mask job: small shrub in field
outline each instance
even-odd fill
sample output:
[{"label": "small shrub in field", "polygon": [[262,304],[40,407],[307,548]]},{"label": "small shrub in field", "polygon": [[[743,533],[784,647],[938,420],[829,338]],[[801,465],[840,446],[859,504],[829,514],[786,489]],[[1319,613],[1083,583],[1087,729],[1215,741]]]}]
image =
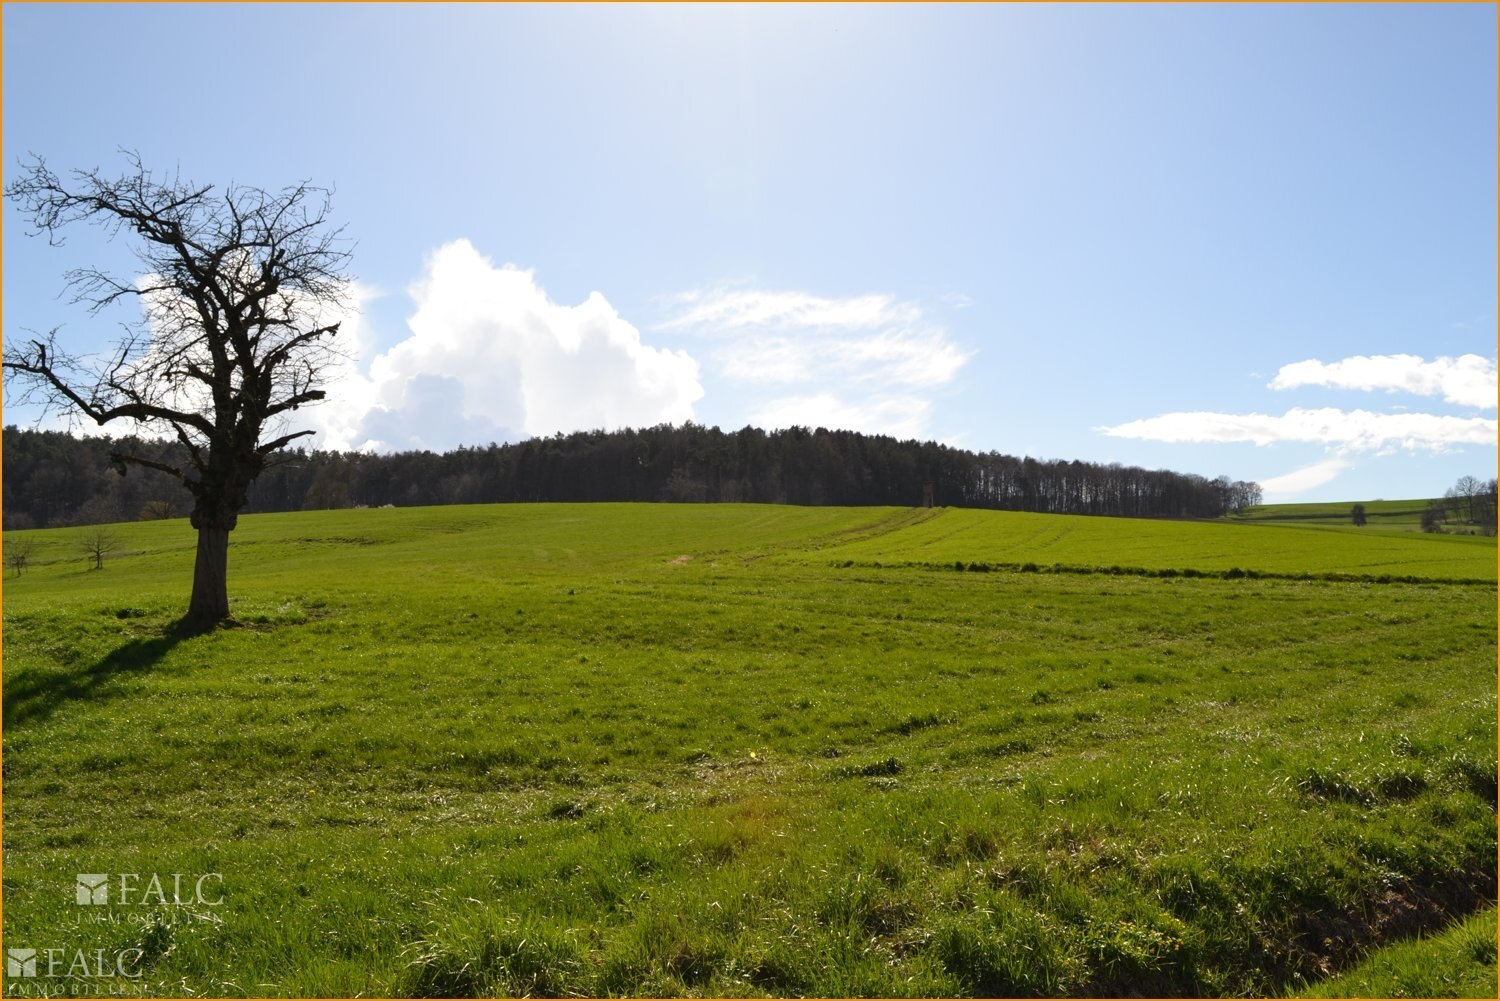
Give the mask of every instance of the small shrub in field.
[{"label": "small shrub in field", "polygon": [[893,756],[863,765],[852,765],[843,766],[834,770],[834,774],[838,777],[886,777],[898,775],[903,771],[903,766],[900,760]]}]

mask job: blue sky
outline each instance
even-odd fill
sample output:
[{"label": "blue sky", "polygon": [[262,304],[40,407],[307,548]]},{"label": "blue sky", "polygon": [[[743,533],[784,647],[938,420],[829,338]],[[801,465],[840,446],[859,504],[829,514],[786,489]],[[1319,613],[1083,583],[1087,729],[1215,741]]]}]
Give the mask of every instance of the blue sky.
[{"label": "blue sky", "polygon": [[[720,427],[820,425],[944,441],[975,450],[1139,465],[1261,481],[1271,501],[1437,496],[1463,474],[1492,477],[1496,466],[1496,8],[1493,4],[872,6],[4,5],[2,157],[7,180],[28,151],[57,167],[123,168],[119,146],[198,181],[276,186],[303,179],[336,187],[334,213],[354,242],[355,304],[343,328],[353,360],[311,420],[327,447],[436,449],[570,430],[691,420]],[[7,340],[56,326],[81,351],[106,346],[119,328],[56,297],[70,263],[130,263],[125,250],[82,230],[61,250],[34,239],[8,202],[3,213],[3,324]],[[27,424],[34,415],[8,405],[5,422]]]}]

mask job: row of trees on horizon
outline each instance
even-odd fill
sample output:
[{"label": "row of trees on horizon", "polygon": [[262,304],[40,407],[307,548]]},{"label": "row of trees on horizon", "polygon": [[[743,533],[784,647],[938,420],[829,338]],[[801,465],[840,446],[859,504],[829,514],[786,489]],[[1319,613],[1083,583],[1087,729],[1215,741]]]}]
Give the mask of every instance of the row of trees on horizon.
[{"label": "row of trees on horizon", "polygon": [[[797,427],[769,432],[750,427],[730,432],[691,423],[614,431],[591,431],[436,453],[426,451],[386,454],[294,450],[281,452],[251,486],[246,512],[510,502],[648,501],[917,506],[929,481],[936,505],[1044,512],[1144,517],[1211,518],[1261,503],[1261,488],[1255,483],[1119,465],[1019,458],[994,452],[977,453],[938,444],[844,431]],[[74,435],[4,427],[3,478],[5,528],[24,529],[184,516],[190,501],[178,482],[141,468],[121,477],[112,468],[109,454],[122,448],[178,463],[177,443]]]},{"label": "row of trees on horizon", "polygon": [[1462,477],[1446,491],[1443,498],[1431,500],[1421,516],[1421,526],[1425,532],[1446,532],[1475,533],[1492,536],[1496,534],[1497,524],[1500,520],[1500,481],[1495,478],[1483,482],[1470,474]]}]

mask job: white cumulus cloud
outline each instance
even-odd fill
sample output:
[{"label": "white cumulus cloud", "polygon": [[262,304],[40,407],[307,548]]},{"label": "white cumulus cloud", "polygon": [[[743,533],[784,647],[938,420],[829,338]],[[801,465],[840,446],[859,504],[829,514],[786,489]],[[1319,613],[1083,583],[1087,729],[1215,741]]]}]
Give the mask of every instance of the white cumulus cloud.
[{"label": "white cumulus cloud", "polygon": [[693,405],[703,394],[697,362],[686,352],[654,348],[596,291],[575,307],[554,303],[530,272],[511,265],[496,266],[462,238],[436,249],[410,293],[417,309],[408,320],[410,336],[368,361],[368,375],[359,375],[357,364],[331,389],[330,400],[318,412],[322,447],[340,449],[444,449],[562,431],[674,423],[692,419]]},{"label": "white cumulus cloud", "polygon": [[957,343],[946,328],[928,318],[920,304],[880,293],[834,299],[799,291],[718,288],[681,294],[665,300],[672,314],[659,329],[686,332],[713,340],[709,355],[716,374],[761,396],[752,402],[752,421],[765,427],[814,426],[914,437],[924,435],[932,409],[931,393],[954,380],[972,354]]},{"label": "white cumulus cloud", "polygon": [[1430,361],[1414,354],[1355,356],[1330,363],[1310,359],[1283,366],[1269,384],[1270,389],[1282,390],[1306,386],[1317,386],[1368,391],[1405,392],[1423,396],[1440,396],[1447,402],[1463,406],[1491,409],[1497,406],[1497,370],[1495,361],[1475,354],[1467,354],[1457,357],[1439,357]]},{"label": "white cumulus cloud", "polygon": [[1176,412],[1099,429],[1103,433],[1117,437],[1177,443],[1212,443],[1251,442],[1261,445],[1283,442],[1315,443],[1357,451],[1372,451],[1393,449],[1443,451],[1462,444],[1495,445],[1500,426],[1494,419],[1414,413],[1381,414],[1363,410],[1345,411],[1334,408],[1307,409],[1296,407],[1279,416],[1254,413],[1241,415],[1209,412]]}]

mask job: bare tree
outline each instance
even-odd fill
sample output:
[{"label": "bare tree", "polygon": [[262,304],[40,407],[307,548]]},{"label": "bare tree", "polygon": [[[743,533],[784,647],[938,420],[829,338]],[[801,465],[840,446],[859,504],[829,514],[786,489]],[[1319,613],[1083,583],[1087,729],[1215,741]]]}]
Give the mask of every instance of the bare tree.
[{"label": "bare tree", "polygon": [[121,521],[119,505],[112,496],[95,496],[79,507],[72,519],[75,524],[82,526],[114,523]]},{"label": "bare tree", "polygon": [[1435,499],[1430,501],[1422,513],[1420,519],[1421,527],[1424,532],[1433,533],[1441,533],[1447,514],[1447,508],[1442,500]]},{"label": "bare tree", "polygon": [[103,525],[91,527],[77,537],[77,545],[80,552],[93,561],[93,569],[102,571],[105,557],[117,551],[121,544],[120,538]]},{"label": "bare tree", "polygon": [[1459,519],[1468,524],[1476,523],[1476,502],[1481,499],[1485,491],[1485,484],[1472,475],[1464,475],[1454,485],[1445,495],[1455,500]]},{"label": "bare tree", "polygon": [[1500,519],[1500,491],[1500,481],[1492,478],[1483,484],[1480,491],[1473,500],[1476,520],[1482,525],[1485,534],[1494,535],[1500,526],[1496,524]]},{"label": "bare tree", "polygon": [[141,508],[137,516],[137,520],[143,521],[173,519],[179,516],[177,507],[170,499],[158,498],[146,502]]},{"label": "bare tree", "polygon": [[331,192],[305,182],[276,191],[233,185],[221,189],[150,173],[136,154],[125,154],[130,168],[117,179],[82,169],[60,178],[35,156],[4,192],[28,214],[35,231],[60,245],[64,229],[79,223],[98,225],[112,238],[123,233],[135,240],[141,273],[123,278],[94,268],[74,269],[64,276],[73,301],[95,315],[121,301],[136,300],[142,308],[111,352],[97,357],[72,355],[57,343],[56,330],[4,354],[5,379],[24,386],[23,402],[39,402],[103,424],[113,421],[136,422],[149,434],[170,434],[184,446],[189,461],[179,464],[143,455],[114,453],[111,460],[122,476],[130,463],[158,470],[179,480],[192,496],[191,524],[199,534],[191,599],[183,624],[190,629],[208,629],[228,617],[227,542],[252,483],[276,451],[313,431],[289,428],[291,412],[325,397],[322,385],[336,356],[333,341],[340,325],[327,319],[344,301],[348,252],[329,218]]},{"label": "bare tree", "polygon": [[36,542],[34,538],[26,537],[19,538],[13,537],[4,540],[3,544],[4,558],[5,565],[15,571],[15,575],[19,577],[28,566],[36,548]]}]

